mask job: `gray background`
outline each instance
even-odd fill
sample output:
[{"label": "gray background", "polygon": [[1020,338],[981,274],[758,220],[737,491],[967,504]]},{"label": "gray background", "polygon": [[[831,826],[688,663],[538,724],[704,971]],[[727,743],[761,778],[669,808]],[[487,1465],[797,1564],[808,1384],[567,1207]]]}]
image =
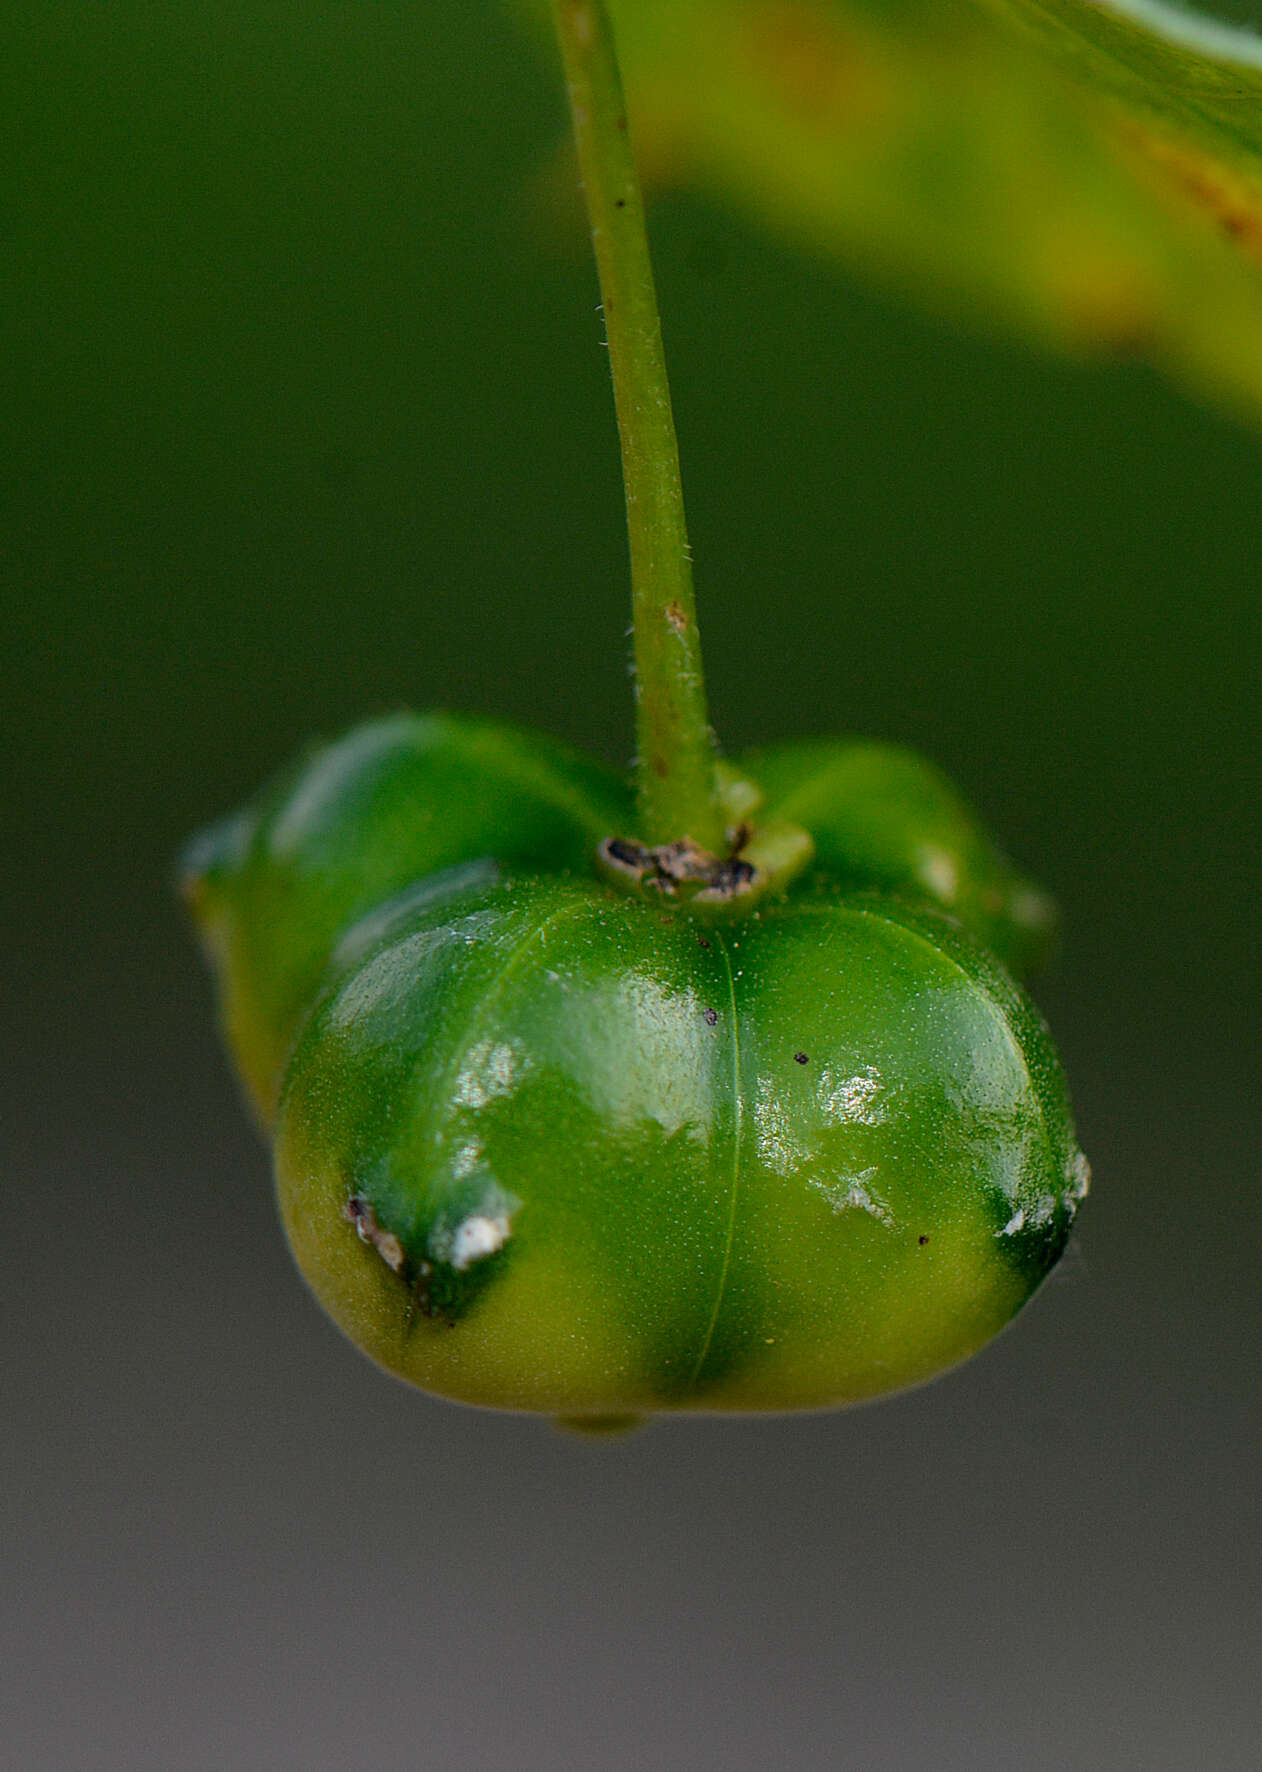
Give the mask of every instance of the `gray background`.
[{"label": "gray background", "polygon": [[3,1431],[0,1758],[21,1772],[76,1769],[684,1767],[1243,1772],[1257,1764],[1257,1120],[1247,1021],[1256,995],[1256,624],[1262,440],[1186,403],[1138,365],[1065,366],[925,320],[692,200],[666,197],[654,218],[715,713],[728,744],[841,728],[914,742],[947,766],[1066,910],[1065,955],[1038,994],[1061,1040],[1097,1185],[1070,1257],[1016,1326],[972,1365],[924,1391],[844,1415],[754,1423],[671,1423],[607,1445],[412,1395],[361,1360],[306,1297],[275,1226],[267,1168],[214,1039],[209,989],[169,891],[175,850],[308,737],[402,702],[501,710],[621,760],[630,751],[622,520],[606,372],[584,244],[540,195],[561,118],[552,71],[495,6],[68,3],[5,9],[3,388],[4,701]]}]

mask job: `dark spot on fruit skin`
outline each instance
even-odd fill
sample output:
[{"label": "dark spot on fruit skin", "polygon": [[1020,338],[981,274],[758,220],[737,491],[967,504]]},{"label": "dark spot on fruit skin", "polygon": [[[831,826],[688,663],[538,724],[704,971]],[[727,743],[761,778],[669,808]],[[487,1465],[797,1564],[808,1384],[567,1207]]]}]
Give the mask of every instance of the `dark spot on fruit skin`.
[{"label": "dark spot on fruit skin", "polygon": [[699,937],[700,946],[704,949],[710,950],[711,946],[711,943],[703,937]]},{"label": "dark spot on fruit skin", "polygon": [[356,1193],[349,1196],[343,1207],[343,1216],[355,1229],[361,1241],[374,1248],[390,1268],[397,1274],[403,1275],[406,1263],[404,1250],[398,1237],[381,1226],[371,1204],[364,1195]]},{"label": "dark spot on fruit skin", "polygon": [[929,1242],[929,1238],[927,1234],[922,1234],[917,1237],[918,1246],[924,1247]]},{"label": "dark spot on fruit skin", "polygon": [[372,1246],[386,1263],[409,1286],[405,1328],[411,1332],[419,1315],[452,1328],[473,1299],[435,1298],[434,1288],[437,1283],[434,1264],[427,1260],[410,1263],[399,1238],[381,1225],[371,1203],[363,1194],[353,1193],[344,1203],[343,1216],[355,1229],[362,1242]]},{"label": "dark spot on fruit skin", "polygon": [[476,1305],[484,1292],[503,1272],[512,1255],[512,1240],[507,1235],[499,1248],[456,1266],[445,1255],[415,1255],[405,1250],[399,1237],[382,1226],[367,1195],[357,1191],[344,1202],[341,1213],[363,1242],[371,1245],[407,1288],[403,1327],[406,1334],[412,1335],[426,1319],[434,1327],[456,1328]]},{"label": "dark spot on fruit skin", "polygon": [[1039,1283],[1059,1258],[1068,1239],[1072,1218],[1062,1202],[1044,1218],[1029,1214],[1021,1228],[1009,1229],[1008,1221],[1011,1216],[1011,1202],[1001,1195],[996,1195],[993,1204],[993,1229],[996,1240],[996,1250],[1010,1270],[1018,1274],[1030,1290]]},{"label": "dark spot on fruit skin", "polygon": [[800,1051],[794,1054],[794,1061],[800,1065],[805,1065],[809,1062],[808,1055],[804,1052]]},{"label": "dark spot on fruit skin", "polygon": [[718,1013],[713,1007],[708,1007],[703,1012],[703,1018],[709,1026],[716,1026],[719,1019]]},{"label": "dark spot on fruit skin", "polygon": [[621,198],[616,200],[615,205],[617,208],[621,209],[626,207],[626,199]]},{"label": "dark spot on fruit skin", "polygon": [[611,858],[629,868],[641,868],[644,864],[645,851],[641,845],[626,839],[614,838],[608,840],[606,847]]}]

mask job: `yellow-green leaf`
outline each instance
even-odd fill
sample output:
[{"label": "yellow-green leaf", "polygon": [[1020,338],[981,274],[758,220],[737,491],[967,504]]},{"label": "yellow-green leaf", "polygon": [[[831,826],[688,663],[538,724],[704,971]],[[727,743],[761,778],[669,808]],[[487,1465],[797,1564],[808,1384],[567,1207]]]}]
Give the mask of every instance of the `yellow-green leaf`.
[{"label": "yellow-green leaf", "polygon": [[613,0],[636,136],[649,185],[681,184],[729,199],[804,246],[876,274],[923,300],[1078,354],[1126,352],[1150,358],[1191,389],[1262,419],[1262,38],[1145,0],[708,0]]}]

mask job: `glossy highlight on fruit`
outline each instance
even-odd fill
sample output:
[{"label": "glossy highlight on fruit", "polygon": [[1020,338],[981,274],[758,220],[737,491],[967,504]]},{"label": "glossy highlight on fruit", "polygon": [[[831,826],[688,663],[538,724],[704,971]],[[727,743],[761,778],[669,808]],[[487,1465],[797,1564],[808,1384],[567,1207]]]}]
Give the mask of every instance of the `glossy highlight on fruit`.
[{"label": "glossy highlight on fruit", "polygon": [[379,927],[363,958],[322,999],[307,1022],[289,1070],[277,1125],[277,1177],[288,1236],[307,1279],[335,1320],[384,1366],[416,1384],[469,1403],[592,1418],[675,1410],[785,1410],[841,1405],[915,1383],[965,1358],[1011,1318],[1060,1255],[1086,1181],[1057,1063],[1044,1027],[1001,968],[947,923],[886,899],[802,899],[720,929],[624,900],[593,883],[513,876],[452,886]]},{"label": "glossy highlight on fruit", "polygon": [[[790,890],[736,918],[626,896],[598,875],[597,850],[632,824],[632,795],[616,775],[540,736],[472,717],[392,715],[320,748],[188,849],[184,888],[219,976],[226,1031],[248,1090],[274,1137],[281,1210],[302,1273],[338,1324],[389,1371],[455,1400],[598,1423],[661,1411],[767,1411],[835,1406],[902,1388],[951,1366],[983,1344],[1022,1306],[1060,1255],[1087,1182],[1055,1053],[1038,1013],[976,933],[1023,952],[1011,911],[1019,880],[942,776],[894,747],[827,741],[763,752],[727,773],[732,813],[808,821],[817,859]],[[924,877],[925,853],[951,858],[953,894],[940,873]]]}]

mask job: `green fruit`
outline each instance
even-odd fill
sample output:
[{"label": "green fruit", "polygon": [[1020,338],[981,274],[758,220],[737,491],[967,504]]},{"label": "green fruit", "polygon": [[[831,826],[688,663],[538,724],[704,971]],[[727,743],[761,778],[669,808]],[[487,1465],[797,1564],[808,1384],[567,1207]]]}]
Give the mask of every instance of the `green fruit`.
[{"label": "green fruit", "polygon": [[1005,858],[953,784],[934,765],[907,749],[875,742],[816,739],[774,746],[750,755],[741,766],[764,790],[766,816],[806,826],[815,840],[815,863],[822,875],[848,890],[876,888],[936,906],[954,916],[975,939],[996,953],[1016,976],[1023,977],[1046,961],[1057,930],[1054,903]]},{"label": "green fruit", "polygon": [[[369,909],[440,870],[484,858],[545,873],[590,872],[599,842],[631,831],[635,812],[629,786],[594,761],[543,735],[471,716],[399,714],[356,727],[337,741],[315,748],[235,814],[195,839],[183,859],[184,891],[220,979],[221,1011],[228,1041],[256,1109],[266,1125],[273,1114],[285,1061],[344,931]],[[913,753],[875,744],[815,741],[771,748],[748,760],[759,787],[742,778],[738,786],[750,808],[767,801],[760,827],[772,832],[785,820],[806,826],[814,838],[819,876],[849,889],[881,888],[946,908],[1019,974],[1043,954],[1052,923],[1050,902],[1010,867],[946,778]]]},{"label": "green fruit", "polygon": [[596,879],[598,850],[635,829],[631,793],[616,777],[553,741],[482,719],[398,714],[318,749],[189,849],[185,890],[219,974],[227,1037],[263,1120],[275,1124],[277,1174],[287,1230],[304,1274],[336,1320],[375,1359],[414,1383],[459,1400],[603,1425],[659,1410],[802,1410],[851,1402],[923,1380],[972,1353],[1013,1315],[1059,1256],[1086,1182],[1057,1061],[1038,1014],[967,928],[1017,966],[1034,957],[1037,902],[947,782],[921,759],[885,746],[822,742],[770,749],[721,779],[737,854],[758,860],[798,824],[816,852],[816,883],[752,910],[648,894],[646,903]]},{"label": "green fruit", "polygon": [[1007,974],[948,921],[884,899],[803,898],[718,928],[630,901],[595,883],[530,875],[453,881],[379,916],[343,948],[343,965],[305,1023],[288,1074],[275,1133],[279,1195],[301,1270],[337,1323],[383,1366],[418,1385],[464,1402],[599,1421],[657,1411],[811,1409],[853,1402],[924,1380],[972,1353],[1015,1313],[1058,1258],[1086,1183],[1058,1063],[1043,1024]]},{"label": "green fruit", "polygon": [[183,858],[184,891],[219,976],[224,1029],[260,1118],[269,1122],[294,1035],[321,985],[338,939],[350,923],[416,881],[448,867],[486,857],[550,872],[587,867],[598,840],[632,823],[631,793],[616,775],[549,737],[472,716],[398,714],[359,726],[332,743],[317,747],[263,789],[244,809],[195,839]]}]

